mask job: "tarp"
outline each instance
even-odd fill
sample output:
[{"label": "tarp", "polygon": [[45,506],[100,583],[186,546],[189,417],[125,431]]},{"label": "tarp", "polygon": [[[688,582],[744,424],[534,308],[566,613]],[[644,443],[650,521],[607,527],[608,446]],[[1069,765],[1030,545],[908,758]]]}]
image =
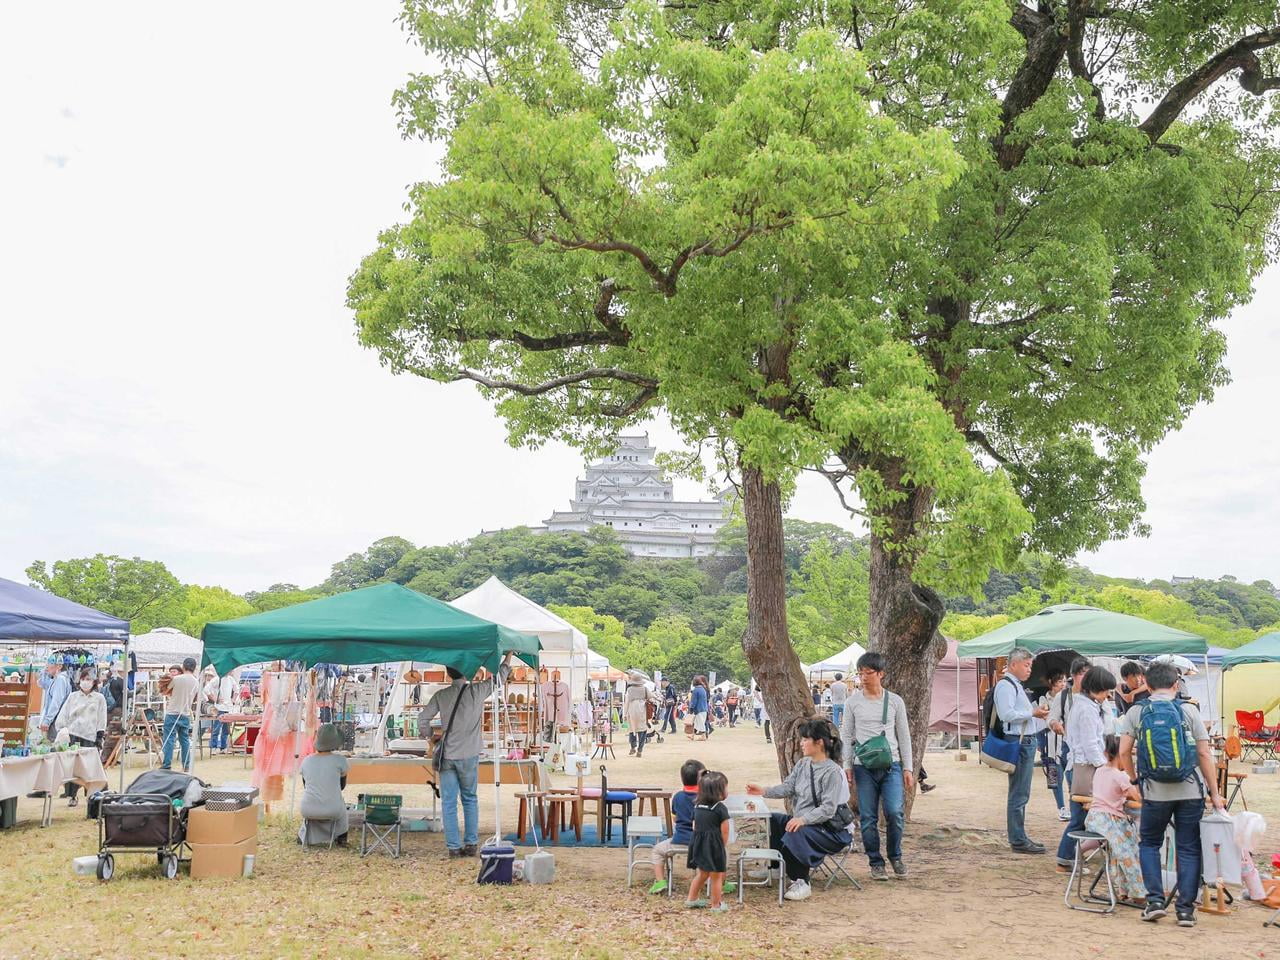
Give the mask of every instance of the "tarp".
[{"label": "tarp", "polygon": [[866,648],[855,642],[844,649],[816,663],[804,668],[805,674],[842,672],[847,676],[852,674],[856,660],[866,652]]},{"label": "tarp", "polygon": [[1034,653],[1053,650],[1072,649],[1083,655],[1139,656],[1170,653],[1203,655],[1208,648],[1206,641],[1197,635],[1131,616],[1082,605],[1061,604],[1048,607],[1037,614],[1009,624],[959,645],[957,655],[961,658],[993,658],[1006,656],[1015,647],[1023,647]]},{"label": "tarp", "polygon": [[242,618],[207,624],[202,633],[205,663],[212,663],[221,675],[240,665],[287,659],[307,663],[370,663],[411,660],[438,663],[454,667],[469,677],[482,666],[496,671],[505,651],[514,651],[528,662],[537,662],[539,639],[483,619],[395,583],[384,583]]},{"label": "tarp", "polygon": [[1273,663],[1280,662],[1280,632],[1273,632],[1264,635],[1249,643],[1228,652],[1223,658],[1222,664],[1225,671],[1244,664]]},{"label": "tarp", "polygon": [[114,641],[123,643],[129,627],[128,622],[39,589],[0,578],[0,640],[30,640],[55,642],[74,641]]},{"label": "tarp", "polygon": [[191,657],[199,661],[203,651],[203,645],[201,641],[174,628],[160,627],[148,633],[134,636],[131,641],[131,651],[136,654],[138,666],[142,668],[162,666],[180,665],[186,657]]},{"label": "tarp", "polygon": [[956,656],[957,641],[947,639],[947,653],[936,666],[932,685],[929,732],[957,732],[957,718],[960,736],[979,735],[979,709],[977,701],[977,665],[973,660],[963,661]]},{"label": "tarp", "polygon": [[480,586],[452,601],[451,605],[474,615],[520,632],[538,637],[542,644],[540,664],[550,670],[560,670],[562,681],[569,685],[574,702],[584,697],[589,672],[587,636],[567,621],[510,588],[494,575]]}]

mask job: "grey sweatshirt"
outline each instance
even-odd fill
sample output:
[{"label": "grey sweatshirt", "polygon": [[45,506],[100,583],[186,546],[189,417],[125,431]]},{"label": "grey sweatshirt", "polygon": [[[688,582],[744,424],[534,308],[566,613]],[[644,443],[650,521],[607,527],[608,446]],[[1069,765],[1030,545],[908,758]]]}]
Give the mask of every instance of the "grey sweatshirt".
[{"label": "grey sweatshirt", "polygon": [[[794,766],[784,782],[764,790],[763,795],[768,798],[792,799],[792,815],[803,820],[808,824],[823,823],[833,818],[838,804],[847,804],[850,796],[847,780],[839,765],[829,759],[816,765],[808,758],[802,758]],[[816,798],[811,788],[810,767],[813,771],[812,784],[818,789]]]},{"label": "grey sweatshirt", "polygon": [[846,702],[841,732],[844,749],[844,769],[851,769],[857,762],[852,750],[854,743],[864,741],[884,733],[887,737],[894,761],[899,761],[905,771],[914,771],[912,746],[905,704],[901,697],[885,689],[883,695],[889,698],[888,724],[882,723],[884,704],[882,697],[872,700],[860,691],[850,694]]},{"label": "grey sweatshirt", "polygon": [[[497,686],[492,678],[479,682],[468,683],[459,679],[434,694],[419,715],[420,729],[426,730],[433,717],[440,716],[442,736],[448,730],[448,735],[437,749],[443,749],[445,760],[461,760],[480,756],[482,749],[482,721],[486,701]],[[512,668],[503,663],[498,670],[504,684]],[[461,701],[457,708],[457,714],[449,729],[450,719],[461,695]]]}]

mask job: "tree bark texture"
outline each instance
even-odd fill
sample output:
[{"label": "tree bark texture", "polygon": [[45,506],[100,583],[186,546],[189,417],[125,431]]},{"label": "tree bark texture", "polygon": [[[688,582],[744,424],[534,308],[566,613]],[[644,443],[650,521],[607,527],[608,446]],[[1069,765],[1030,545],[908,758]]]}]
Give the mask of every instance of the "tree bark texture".
[{"label": "tree bark texture", "polygon": [[790,643],[786,619],[786,574],[781,491],[777,485],[766,481],[758,469],[744,466],[742,471],[744,509],[747,531],[748,626],[743,639],[743,648],[754,677],[761,686],[771,724],[780,773],[785,776],[799,756],[798,723],[813,716],[813,704],[798,656]]},{"label": "tree bark texture", "polygon": [[[945,642],[937,630],[946,610],[941,597],[931,589],[913,582],[911,560],[890,549],[883,538],[873,534],[871,538],[870,580],[869,647],[886,657],[885,686],[903,697],[908,713],[916,774],[922,765],[929,724],[933,675],[936,665],[945,653]],[[931,506],[929,492],[917,488],[912,490],[906,500],[894,507],[893,525],[900,533],[909,529]],[[916,794],[913,789],[906,798],[908,816]]]}]

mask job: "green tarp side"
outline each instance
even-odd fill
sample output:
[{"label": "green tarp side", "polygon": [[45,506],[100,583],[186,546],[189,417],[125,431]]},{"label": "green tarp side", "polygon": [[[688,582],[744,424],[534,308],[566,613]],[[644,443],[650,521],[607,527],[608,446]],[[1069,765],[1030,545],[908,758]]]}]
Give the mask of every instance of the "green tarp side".
[{"label": "green tarp side", "polygon": [[1222,664],[1224,670],[1240,665],[1260,663],[1280,662],[1280,632],[1271,632],[1245,645],[1230,651],[1223,656]]},{"label": "green tarp side", "polygon": [[994,658],[1006,656],[1015,647],[1024,647],[1033,653],[1069,649],[1089,656],[1140,656],[1166,654],[1204,654],[1208,648],[1207,642],[1197,635],[1128,615],[1076,604],[1060,604],[1048,607],[1037,614],[1009,624],[959,645],[956,653],[959,658]]},{"label": "green tarp side", "polygon": [[211,664],[222,674],[239,665],[288,659],[308,663],[361,664],[412,660],[451,665],[469,677],[481,667],[496,670],[506,650],[515,651],[523,661],[536,665],[540,643],[536,637],[514,631],[397,584],[385,583],[241,618],[207,624],[202,632],[205,664]]}]

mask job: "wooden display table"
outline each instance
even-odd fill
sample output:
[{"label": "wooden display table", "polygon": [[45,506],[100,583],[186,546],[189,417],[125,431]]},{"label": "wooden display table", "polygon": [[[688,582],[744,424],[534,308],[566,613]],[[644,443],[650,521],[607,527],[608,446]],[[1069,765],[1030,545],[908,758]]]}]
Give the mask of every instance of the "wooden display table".
[{"label": "wooden display table", "polygon": [[[438,776],[429,757],[350,757],[347,784],[368,784],[438,785]],[[511,785],[524,786],[535,791],[543,787],[542,768],[536,761],[526,759],[517,761],[504,760],[501,764],[501,783]],[[494,784],[494,761],[482,758],[479,767],[478,783],[488,785]]]}]

